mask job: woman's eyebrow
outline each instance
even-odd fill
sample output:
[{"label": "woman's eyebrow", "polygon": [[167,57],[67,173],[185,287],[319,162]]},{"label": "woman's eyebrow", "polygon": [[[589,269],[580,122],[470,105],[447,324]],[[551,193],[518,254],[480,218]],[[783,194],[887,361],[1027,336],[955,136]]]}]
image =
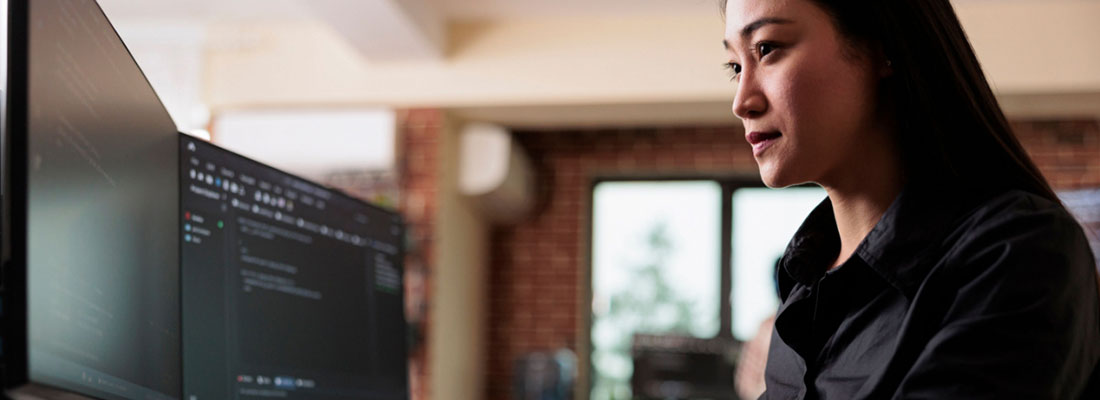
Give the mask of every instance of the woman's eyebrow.
[{"label": "woman's eyebrow", "polygon": [[[744,26],[740,31],[740,36],[743,38],[748,38],[757,30],[769,24],[789,24],[795,22],[788,19],[773,17],[765,17],[756,20]],[[723,47],[729,51],[730,47],[728,40],[723,40]]]},{"label": "woman's eyebrow", "polygon": [[794,22],[792,20],[774,17],[764,17],[746,25],[746,26],[741,29],[740,34],[743,38],[747,38],[751,36],[753,32],[769,24],[789,24]]}]

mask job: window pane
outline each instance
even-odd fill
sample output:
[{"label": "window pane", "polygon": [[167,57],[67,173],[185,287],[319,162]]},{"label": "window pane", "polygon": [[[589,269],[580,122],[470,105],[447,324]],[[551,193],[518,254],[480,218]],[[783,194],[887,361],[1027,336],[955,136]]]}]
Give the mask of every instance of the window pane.
[{"label": "window pane", "polygon": [[702,338],[715,337],[719,328],[721,187],[714,181],[677,181],[673,182],[608,182],[597,185],[593,193],[592,276],[593,305],[592,338],[593,345],[592,360],[594,376],[592,400],[630,397],[629,381],[633,367],[630,352],[633,333],[689,335]]},{"label": "window pane", "polygon": [[1084,189],[1082,190],[1061,191],[1057,194],[1068,210],[1075,216],[1086,232],[1091,247],[1095,257],[1098,269],[1100,269],[1100,189]]},{"label": "window pane", "polygon": [[760,323],[777,312],[778,300],[774,278],[774,268],[789,241],[808,214],[825,198],[825,190],[815,187],[799,187],[786,189],[750,188],[736,190],[733,194],[732,270],[732,326],[734,337],[742,341],[751,339],[756,333]]}]

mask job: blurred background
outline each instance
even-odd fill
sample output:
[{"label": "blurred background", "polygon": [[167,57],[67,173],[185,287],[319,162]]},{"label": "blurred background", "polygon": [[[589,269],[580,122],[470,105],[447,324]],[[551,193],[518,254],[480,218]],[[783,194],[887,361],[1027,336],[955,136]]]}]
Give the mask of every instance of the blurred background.
[{"label": "blurred background", "polygon": [[[98,0],[181,129],[254,158],[401,211],[410,223],[409,257],[406,263],[407,314],[413,329],[410,372],[413,399],[512,399],[737,398],[733,380],[737,365],[757,362],[743,343],[753,339],[777,307],[773,272],[777,258],[802,219],[825,195],[819,188],[764,189],[739,124],[729,110],[735,88],[723,69],[722,18],[714,0]],[[1100,231],[1100,28],[1100,2],[1083,0],[957,0],[953,4],[1021,141],[1066,202],[1094,234]],[[743,382],[742,396],[759,390]]]}]

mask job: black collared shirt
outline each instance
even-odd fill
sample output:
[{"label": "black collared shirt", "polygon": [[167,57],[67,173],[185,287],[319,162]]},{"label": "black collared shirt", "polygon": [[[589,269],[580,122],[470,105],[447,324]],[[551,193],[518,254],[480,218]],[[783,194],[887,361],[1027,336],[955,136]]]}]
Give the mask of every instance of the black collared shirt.
[{"label": "black collared shirt", "polygon": [[839,238],[830,201],[826,200],[810,214],[787,248],[777,273],[782,301],[776,320],[766,370],[766,391],[762,399],[1067,399],[1100,398],[1100,301],[1095,265],[1082,230],[1060,204],[1019,190],[990,195],[908,189],[898,197],[848,261],[829,271],[839,251]]}]

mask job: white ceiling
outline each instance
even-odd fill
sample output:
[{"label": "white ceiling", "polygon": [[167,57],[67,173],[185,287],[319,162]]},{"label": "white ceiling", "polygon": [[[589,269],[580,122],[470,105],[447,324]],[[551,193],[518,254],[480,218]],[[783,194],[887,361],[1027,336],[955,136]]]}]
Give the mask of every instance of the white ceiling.
[{"label": "white ceiling", "polygon": [[297,0],[189,0],[185,1],[173,0],[97,0],[109,18],[113,20],[198,20],[203,21],[216,20],[263,19],[280,19],[309,17],[309,9]]},{"label": "white ceiling", "polygon": [[[558,16],[653,15],[718,13],[718,0],[422,0],[440,12],[448,20],[469,20]],[[311,17],[310,7],[305,4],[307,0],[97,0],[111,19],[178,19],[211,20],[279,19],[298,19]],[[350,11],[363,6],[366,2],[382,0],[345,0]]]},{"label": "white ceiling", "polygon": [[694,14],[707,13],[719,15],[719,0],[427,0],[438,5],[445,15],[455,20],[478,19],[522,18],[550,16],[577,16]]},{"label": "white ceiling", "polygon": [[[718,15],[718,0],[418,0],[425,2],[449,21],[551,17],[592,16],[683,15]],[[111,19],[196,20],[204,21],[217,20],[312,19],[311,7],[307,6],[307,0],[98,0]],[[339,0],[347,2],[347,8],[352,12],[360,8],[367,7],[369,2],[390,0]],[[1034,2],[1047,0],[951,0],[957,2],[999,1]],[[1092,0],[1061,0],[1066,1],[1096,1]]]},{"label": "white ceiling", "polygon": [[[213,22],[236,23],[283,21],[321,21],[331,26],[369,60],[437,60],[441,58],[447,43],[448,23],[457,21],[534,19],[546,17],[611,17],[657,15],[705,15],[719,18],[718,0],[186,0],[97,0],[107,15],[120,28],[138,26],[150,27],[189,26],[197,28]],[[161,32],[151,36],[164,37],[167,33]]]}]

